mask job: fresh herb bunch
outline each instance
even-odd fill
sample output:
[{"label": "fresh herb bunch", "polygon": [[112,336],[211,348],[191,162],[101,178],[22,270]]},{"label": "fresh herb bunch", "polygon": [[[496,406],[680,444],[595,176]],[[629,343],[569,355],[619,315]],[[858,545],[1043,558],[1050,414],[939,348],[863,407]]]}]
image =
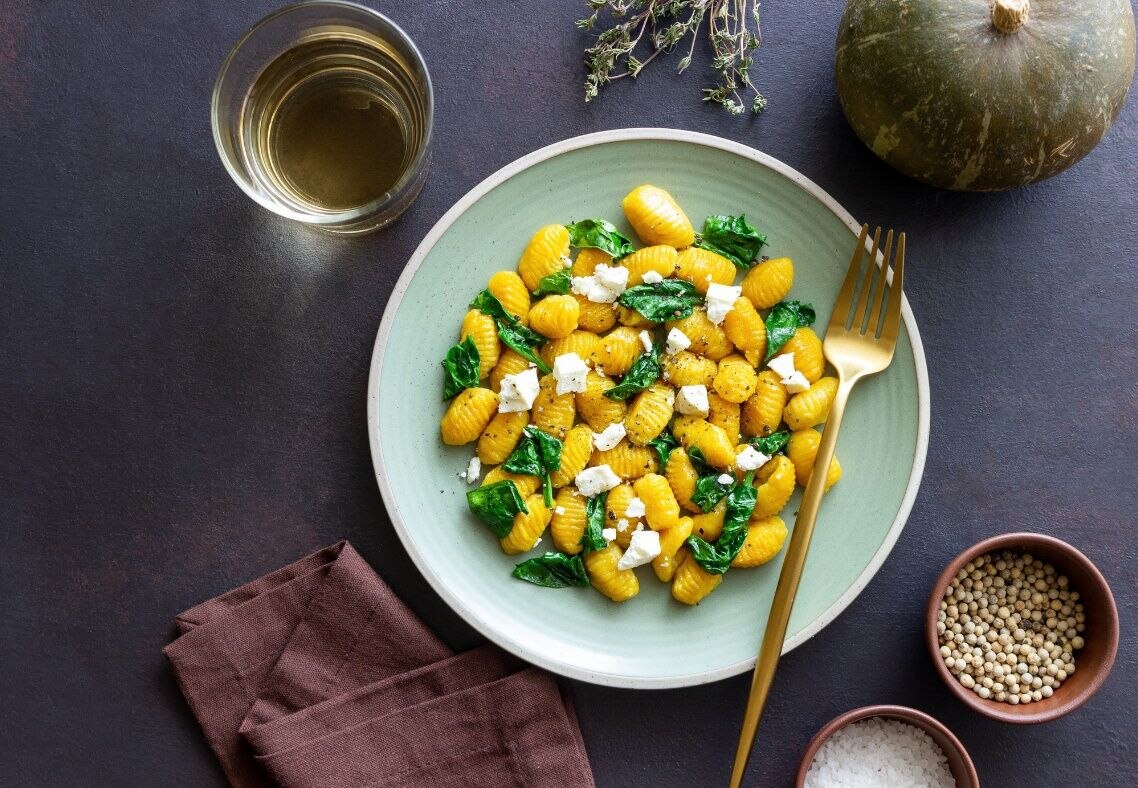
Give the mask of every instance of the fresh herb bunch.
[{"label": "fresh herb bunch", "polygon": [[[586,0],[592,15],[576,21],[581,30],[592,30],[599,24],[602,13],[607,7],[612,25],[599,33],[593,44],[585,50],[585,61],[588,71],[585,82],[585,102],[596,97],[600,88],[612,81],[629,76],[635,78],[644,67],[661,53],[670,53],[690,34],[691,40],[687,53],[678,61],[677,73],[683,73],[690,64],[703,20],[708,19],[709,36],[714,55],[712,66],[719,76],[717,85],[704,89],[704,100],[719,104],[735,115],[743,114],[747,105],[746,94],[754,93],[748,104],[753,113],[761,113],[768,102],[754,86],[749,75],[754,52],[761,44],[759,0]],[[642,60],[634,54],[643,42],[651,52]],[[753,30],[748,29],[748,22],[753,20]]]}]

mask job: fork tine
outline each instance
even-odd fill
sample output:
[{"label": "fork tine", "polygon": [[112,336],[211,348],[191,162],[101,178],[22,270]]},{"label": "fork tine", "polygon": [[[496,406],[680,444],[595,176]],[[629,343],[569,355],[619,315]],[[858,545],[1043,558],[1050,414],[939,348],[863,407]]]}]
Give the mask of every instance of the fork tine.
[{"label": "fork tine", "polygon": [[868,224],[863,224],[851,259],[846,277],[840,290],[831,315],[830,330],[839,331],[845,331],[849,320],[850,309],[857,282],[861,259],[864,254],[864,249],[868,231]]},{"label": "fork tine", "polygon": [[904,268],[906,235],[902,231],[899,235],[896,257],[893,262],[893,273],[889,296],[888,307],[881,337],[882,341],[896,342],[899,333],[904,280]]},{"label": "fork tine", "polygon": [[878,276],[871,303],[872,309],[865,331],[871,336],[876,337],[882,305],[884,301],[884,291],[888,267],[892,252],[893,240],[893,231],[891,228],[887,234],[883,258],[884,264]]},{"label": "fork tine", "polygon": [[869,295],[873,282],[873,276],[877,269],[877,260],[881,230],[880,226],[875,229],[869,262],[859,294],[850,330],[858,334],[862,333],[862,327],[864,322]]}]

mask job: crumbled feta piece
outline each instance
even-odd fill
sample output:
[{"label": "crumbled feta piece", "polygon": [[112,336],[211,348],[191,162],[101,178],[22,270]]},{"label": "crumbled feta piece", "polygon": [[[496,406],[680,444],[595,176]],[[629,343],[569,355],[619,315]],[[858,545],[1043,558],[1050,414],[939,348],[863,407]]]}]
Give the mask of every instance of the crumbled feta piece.
[{"label": "crumbled feta piece", "polygon": [[532,550],[537,548],[543,540],[539,537],[538,537],[533,544],[530,549]]},{"label": "crumbled feta piece", "polygon": [[566,508],[562,506],[558,506],[554,508],[554,513],[560,516],[564,516],[566,513]]},{"label": "crumbled feta piece", "polygon": [[595,448],[602,451],[606,451],[615,447],[626,436],[626,429],[623,423],[617,422],[608,426],[600,433],[593,433],[593,442]]},{"label": "crumbled feta piece", "polygon": [[481,473],[481,461],[476,455],[470,459],[466,472],[463,477],[466,481],[467,484],[473,484],[477,482]]},{"label": "crumbled feta piece", "polygon": [[790,378],[793,374],[795,370],[794,359],[794,352],[788,353],[776,356],[768,361],[768,367],[773,371],[781,378]]},{"label": "crumbled feta piece", "polygon": [[603,539],[607,542],[613,542],[617,537],[617,532],[615,528],[606,528],[602,530],[602,535]]},{"label": "crumbled feta piece", "polygon": [[572,259],[566,255],[560,257],[562,264],[563,268],[571,268],[573,264]]},{"label": "crumbled feta piece", "polygon": [[706,295],[707,314],[709,319],[717,325],[721,324],[729,312],[733,309],[735,301],[741,296],[742,292],[741,286],[730,286],[717,283],[711,283],[708,288]]},{"label": "crumbled feta piece", "polygon": [[664,277],[656,271],[652,270],[648,270],[643,274],[642,279],[643,283],[650,284],[654,284],[663,281]]},{"label": "crumbled feta piece", "polygon": [[633,519],[643,517],[646,512],[645,506],[642,500],[638,497],[634,497],[629,502],[625,512],[625,516]]},{"label": "crumbled feta piece", "polygon": [[498,411],[503,413],[527,411],[531,408],[540,389],[536,367],[531,367],[518,373],[504,376],[500,386]]},{"label": "crumbled feta piece", "polygon": [[553,364],[553,374],[556,381],[556,393],[560,395],[570,393],[584,392],[586,388],[586,379],[588,367],[576,352],[558,355]]},{"label": "crumbled feta piece", "polygon": [[666,352],[669,354],[675,354],[690,347],[692,343],[688,336],[677,328],[673,327],[669,332],[666,339]]},{"label": "crumbled feta piece", "polygon": [[640,340],[645,352],[651,352],[653,347],[653,342],[651,334],[646,330],[642,330],[639,335]]},{"label": "crumbled feta piece", "polygon": [[651,530],[634,532],[632,536],[628,547],[624,554],[617,563],[617,568],[621,570],[634,568],[646,564],[661,554],[660,536],[658,532]]},{"label": "crumbled feta piece", "polygon": [[593,274],[600,284],[619,295],[627,288],[627,283],[629,275],[629,271],[626,267],[618,265],[614,266],[609,266],[605,264],[599,264],[594,270]]},{"label": "crumbled feta piece", "polygon": [[717,477],[717,483],[724,485],[733,484],[735,480],[731,474],[725,473]]},{"label": "crumbled feta piece", "polygon": [[738,453],[736,457],[736,467],[740,470],[745,471],[756,470],[766,464],[771,458],[751,446],[747,446],[744,450]]},{"label": "crumbled feta piece", "polygon": [[644,530],[645,526],[643,522],[638,522],[634,530],[635,531],[639,531]]},{"label": "crumbled feta piece", "polygon": [[612,489],[620,484],[621,480],[606,463],[593,467],[586,468],[577,474],[574,481],[579,492],[586,497],[592,497]]},{"label": "crumbled feta piece", "polygon": [[795,369],[794,362],[794,353],[790,352],[773,358],[768,362],[768,367],[780,377],[781,384],[792,394],[800,393],[807,390],[810,386],[809,382],[801,372]]},{"label": "crumbled feta piece", "polygon": [[796,370],[790,377],[782,380],[781,382],[788,392],[792,394],[802,393],[810,388],[810,382],[802,373]]},{"label": "crumbled feta piece", "polygon": [[684,415],[695,415],[707,417],[709,413],[709,403],[706,385],[699,384],[697,385],[689,385],[680,387],[675,402],[675,410]]},{"label": "crumbled feta piece", "polygon": [[571,282],[572,292],[582,295],[589,301],[600,303],[613,303],[626,290],[629,273],[628,269],[623,266],[609,266],[602,263],[597,266],[592,275],[583,277],[572,277]]},{"label": "crumbled feta piece", "polygon": [[617,522],[616,527],[617,531],[621,533],[625,532],[628,528],[630,524],[628,520],[624,518],[620,518]]}]

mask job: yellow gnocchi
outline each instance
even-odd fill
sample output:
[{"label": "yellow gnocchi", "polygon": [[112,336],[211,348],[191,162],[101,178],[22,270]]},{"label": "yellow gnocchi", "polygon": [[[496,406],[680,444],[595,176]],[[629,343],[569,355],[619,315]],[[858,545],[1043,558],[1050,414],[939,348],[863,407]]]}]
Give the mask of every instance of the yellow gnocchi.
[{"label": "yellow gnocchi", "polygon": [[[590,585],[615,603],[637,596],[646,565],[679,604],[695,605],[709,598],[729,570],[760,566],[777,557],[789,533],[781,515],[798,487],[808,485],[822,435],[814,427],[825,422],[838,390],[838,378],[828,375],[821,340],[810,325],[800,325],[791,336],[768,329],[766,313],[788,297],[796,275],[789,257],[760,258],[761,236],[737,217],[709,217],[699,235],[678,202],[665,190],[647,183],[630,191],[621,203],[625,218],[643,245],[639,250],[616,226],[597,219],[538,227],[522,250],[516,269],[495,271],[460,322],[458,343],[443,363],[448,401],[440,419],[440,439],[449,446],[475,444],[470,473],[486,468],[482,484],[467,491],[470,511],[490,529],[507,555],[534,554],[516,566],[514,576],[543,586]],[[826,489],[838,481],[843,471],[835,456],[827,472]],[[716,233],[733,233],[729,243],[716,243]],[[754,507],[749,502],[747,484],[754,488]]]}]

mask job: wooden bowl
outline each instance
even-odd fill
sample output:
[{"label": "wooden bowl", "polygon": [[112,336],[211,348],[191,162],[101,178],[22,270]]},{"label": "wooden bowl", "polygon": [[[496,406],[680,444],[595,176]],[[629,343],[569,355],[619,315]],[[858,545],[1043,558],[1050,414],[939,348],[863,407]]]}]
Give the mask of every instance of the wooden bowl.
[{"label": "wooden bowl", "polygon": [[[1072,546],[1054,537],[1033,533],[1010,533],[984,540],[961,553],[943,571],[933,587],[926,609],[926,641],[937,672],[952,693],[971,708],[991,718],[1014,724],[1030,724],[1051,721],[1068,713],[1085,703],[1101,686],[1112,668],[1119,644],[1119,620],[1114,598],[1104,577],[1085,555]],[[1003,550],[1026,553],[1051,564],[1070,579],[1070,587],[1079,593],[1085,612],[1084,647],[1074,654],[1076,670],[1051,696],[1040,701],[1017,705],[982,698],[961,684],[949,670],[939,652],[940,644],[937,628],[939,606],[945,591],[958,571],[970,561],[982,555]]]},{"label": "wooden bowl", "polygon": [[895,720],[907,723],[927,733],[945,754],[957,788],[979,788],[979,779],[973,762],[959,739],[944,725],[926,713],[908,707],[893,705],[876,705],[859,708],[846,712],[827,723],[809,743],[801,761],[795,780],[796,788],[803,788],[807,774],[817,753],[826,740],[838,730],[852,723],[872,717]]}]

